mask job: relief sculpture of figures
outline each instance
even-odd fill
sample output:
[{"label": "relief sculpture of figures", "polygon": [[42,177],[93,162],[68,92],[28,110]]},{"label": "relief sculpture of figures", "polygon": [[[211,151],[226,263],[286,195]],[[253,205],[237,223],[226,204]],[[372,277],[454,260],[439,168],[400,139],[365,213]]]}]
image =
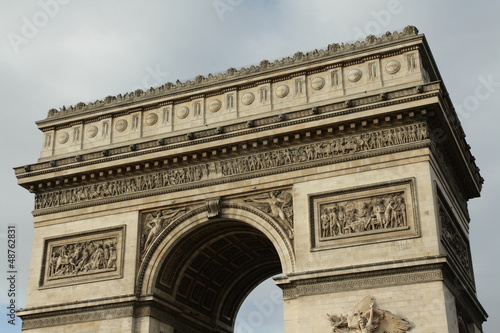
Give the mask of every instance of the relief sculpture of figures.
[{"label": "relief sculpture of figures", "polygon": [[144,225],[142,237],[143,244],[142,248],[143,254],[160,233],[163,229],[167,227],[174,218],[180,213],[186,212],[186,208],[184,206],[183,208],[168,210],[159,210],[153,213],[147,214],[144,221]]},{"label": "relief sculpture of figures", "polygon": [[332,327],[332,333],[346,332],[359,333],[401,333],[406,332],[412,328],[411,324],[405,319],[386,310],[382,310],[377,308],[373,297],[367,296],[353,306],[349,313],[345,315],[341,314],[337,315],[327,315]]},{"label": "relief sculpture of figures", "polygon": [[[267,170],[272,168],[289,167],[290,165],[343,156],[360,152],[423,140],[429,136],[425,123],[419,123],[355,135],[334,138],[321,142],[316,142],[237,157],[166,169],[123,179],[111,180],[102,183],[82,185],[71,189],[43,192],[36,195],[35,200],[35,209],[42,209],[85,202],[91,200],[103,199],[112,196],[127,195],[139,192],[226,177]],[[133,121],[138,122],[138,118],[135,114]],[[400,215],[400,220],[404,218]]]},{"label": "relief sculpture of figures", "polygon": [[52,247],[48,267],[48,278],[64,277],[98,272],[104,270],[115,270],[117,258],[117,237],[112,238],[64,244],[59,246]]},{"label": "relief sculpture of figures", "polygon": [[281,225],[287,232],[290,239],[293,239],[293,218],[292,195],[284,190],[275,190],[268,193],[251,198],[246,198],[245,201],[257,204],[255,206],[263,211],[272,215]]},{"label": "relief sculpture of figures", "polygon": [[320,205],[319,226],[321,233],[321,238],[344,236],[357,233],[396,228],[407,227],[407,214],[405,201],[402,193],[393,193],[393,194],[361,199],[357,199],[345,201],[322,204]]},{"label": "relief sculpture of figures", "polygon": [[472,258],[470,252],[470,247],[467,241],[461,236],[456,227],[453,226],[457,223],[452,221],[452,219],[446,208],[445,208],[441,202],[439,205],[439,214],[441,225],[442,231],[441,235],[443,242],[449,249],[452,254],[457,257],[460,263],[467,272],[473,280]]}]

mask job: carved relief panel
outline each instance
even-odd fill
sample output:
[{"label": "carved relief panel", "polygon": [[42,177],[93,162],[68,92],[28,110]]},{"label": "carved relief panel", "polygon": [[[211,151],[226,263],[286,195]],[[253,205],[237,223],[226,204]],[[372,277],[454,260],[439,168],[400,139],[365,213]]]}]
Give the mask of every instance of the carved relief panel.
[{"label": "carved relief panel", "polygon": [[274,218],[287,234],[290,239],[294,239],[293,226],[293,197],[289,190],[274,190],[269,192],[250,196],[243,199],[244,202],[260,210]]},{"label": "carved relief panel", "polygon": [[37,195],[35,199],[35,210],[74,204],[111,197],[123,196],[150,190],[163,189],[180,185],[238,175],[251,175],[255,172],[261,172],[277,168],[289,167],[304,163],[325,161],[332,158],[345,157],[359,153],[403,144],[414,143],[428,139],[428,133],[427,126],[423,122],[409,125],[377,130],[354,135],[345,135],[322,141],[303,144],[270,150],[238,157],[223,159],[184,166],[175,167],[121,179],[111,179],[102,183],[81,185],[74,188],[43,192]]},{"label": "carved relief panel", "polygon": [[173,104],[173,120],[172,125],[174,130],[181,130],[190,129],[204,124],[203,107],[202,103],[203,99],[195,98],[191,100],[180,101],[179,104]]},{"label": "carved relief panel", "polygon": [[341,247],[373,242],[378,242],[415,236],[419,235],[418,221],[414,191],[414,179],[408,179],[397,182],[386,183],[363,187],[336,191],[310,196],[311,227],[312,249],[321,249]]},{"label": "carved relief panel", "polygon": [[140,240],[139,239],[141,257],[145,254],[148,249],[154,242],[161,232],[167,228],[174,220],[183,215],[189,210],[185,207],[176,207],[178,208],[164,209],[159,209],[151,212],[145,212],[141,214],[140,221],[141,225]]},{"label": "carved relief panel", "polygon": [[42,275],[40,281],[40,287],[54,287],[64,285],[78,284],[82,283],[122,277],[122,263],[124,248],[125,226],[116,228],[97,230],[92,232],[55,238],[45,239],[44,256],[42,264]]},{"label": "carved relief panel", "polygon": [[381,333],[385,332],[398,333],[402,333],[406,332],[412,328],[412,324],[400,315],[396,315],[387,310],[379,309],[374,298],[370,296],[366,296],[356,304],[352,308],[347,314],[330,315],[326,314],[332,327],[332,333],[348,332],[357,333]]},{"label": "carved relief panel", "polygon": [[112,124],[111,128],[112,142],[115,143],[122,142],[126,142],[130,140],[140,138],[142,133],[141,128],[141,120],[142,114],[139,112],[135,112],[120,117],[112,118]]},{"label": "carved relief panel", "polygon": [[474,278],[469,240],[460,229],[457,221],[453,216],[452,211],[445,201],[440,198],[438,201],[438,209],[441,232],[441,241],[450,257],[454,259],[465,273],[472,283]]}]

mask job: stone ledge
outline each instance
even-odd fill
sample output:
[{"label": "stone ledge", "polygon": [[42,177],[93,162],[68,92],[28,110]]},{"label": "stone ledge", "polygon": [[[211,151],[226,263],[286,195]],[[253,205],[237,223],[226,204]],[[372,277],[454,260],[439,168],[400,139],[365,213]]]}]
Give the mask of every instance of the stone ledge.
[{"label": "stone ledge", "polygon": [[307,272],[295,274],[290,274],[282,278],[275,279],[277,285],[283,289],[284,299],[296,298],[302,296],[353,290],[409,284],[444,280],[443,268],[446,263],[446,257],[442,256],[434,256],[409,260],[393,261],[389,263],[377,263],[370,265],[365,265],[345,267],[339,269],[327,270],[316,272]]},{"label": "stone ledge", "polygon": [[[144,189],[134,191],[120,195],[101,195],[97,193],[97,197],[87,200],[78,199],[78,202],[64,204],[63,201],[56,205],[56,201],[50,199],[51,204],[48,206],[39,200],[50,200],[41,194],[37,199],[35,215],[46,214],[52,213],[61,210],[74,209],[78,207],[127,200],[133,198],[161,193],[167,193],[180,190],[251,178],[273,174],[286,172],[346,161],[387,154],[396,152],[428,147],[429,143],[428,139],[422,138],[415,142],[411,142],[404,144],[378,148],[372,150],[355,152],[348,154],[336,156],[319,157],[303,161],[297,160],[295,163],[283,161],[281,165],[271,165],[256,169],[243,172],[230,173],[218,172],[216,166],[213,166],[214,170],[214,176],[209,174],[198,179],[194,179],[189,182],[186,178],[183,182],[156,186],[151,181],[151,186]],[[181,166],[164,171],[161,169],[151,171],[150,176],[153,175],[155,179],[159,177],[164,178],[163,173],[167,172],[175,174],[176,170],[190,170],[197,165],[183,167]],[[242,161],[257,156],[257,154],[221,160],[219,163],[229,166]],[[66,197],[66,192],[74,190],[64,190],[65,192],[56,191],[51,191],[46,195],[55,196],[53,195]],[[212,162],[202,162],[199,167],[208,170],[212,170]],[[77,187],[82,190],[95,187],[95,183]],[[307,145],[285,148],[290,151],[300,149]],[[135,178],[149,177],[146,173],[132,178],[127,179],[134,179],[134,183],[136,182]],[[272,150],[265,153],[270,155],[274,152]],[[123,179],[112,182],[123,182]],[[105,186],[110,186],[109,180]],[[258,163],[264,162],[259,159]],[[321,142],[313,144],[321,144]]]},{"label": "stone ledge", "polygon": [[[206,142],[219,141],[223,139],[238,137],[247,134],[261,132],[269,129],[284,128],[308,122],[332,118],[360,112],[399,104],[436,96],[440,89],[440,83],[434,82],[424,86],[425,93],[416,93],[414,88],[407,88],[390,92],[387,96],[393,96],[382,99],[379,95],[375,95],[373,100],[369,96],[351,100],[351,107],[346,107],[344,101],[322,105],[314,108],[302,109],[286,113],[286,121],[281,120],[277,115],[258,117],[253,119],[253,128],[249,129],[246,121],[225,126],[219,131],[213,128],[192,132],[194,140],[189,138],[184,134],[137,143],[132,153],[129,146],[107,147],[107,156],[103,156],[103,150],[80,154],[74,156],[61,158],[15,168],[15,173],[19,179],[95,164],[154,153],[156,151],[166,151],[181,147],[186,147]],[[349,126],[350,122],[344,126]],[[355,120],[359,123],[360,119]]]},{"label": "stone ledge", "polygon": [[137,296],[133,294],[126,295],[121,295],[110,297],[95,299],[88,299],[79,301],[55,304],[53,304],[46,306],[41,306],[24,308],[17,310],[17,315],[21,317],[30,316],[34,316],[42,314],[51,313],[55,313],[63,311],[71,311],[79,309],[92,309],[110,305],[115,304],[127,304],[133,301],[137,301]]}]

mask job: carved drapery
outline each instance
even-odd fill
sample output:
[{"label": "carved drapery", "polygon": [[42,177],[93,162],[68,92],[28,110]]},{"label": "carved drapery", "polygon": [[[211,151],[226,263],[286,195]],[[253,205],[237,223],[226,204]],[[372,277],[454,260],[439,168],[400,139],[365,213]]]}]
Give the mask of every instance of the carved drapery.
[{"label": "carved drapery", "polygon": [[205,201],[205,205],[207,210],[207,216],[209,219],[212,218],[218,217],[220,213],[220,202],[221,198],[216,198]]},{"label": "carved drapery", "polygon": [[130,195],[146,191],[167,188],[191,183],[210,180],[268,170],[275,168],[282,168],[309,162],[320,161],[378,149],[421,141],[429,138],[427,126],[425,123],[417,123],[408,125],[334,138],[328,140],[266,151],[234,158],[221,159],[216,161],[205,162],[141,174],[136,176],[79,186],[73,188],[40,193],[35,196],[35,210],[51,208],[109,198]]}]

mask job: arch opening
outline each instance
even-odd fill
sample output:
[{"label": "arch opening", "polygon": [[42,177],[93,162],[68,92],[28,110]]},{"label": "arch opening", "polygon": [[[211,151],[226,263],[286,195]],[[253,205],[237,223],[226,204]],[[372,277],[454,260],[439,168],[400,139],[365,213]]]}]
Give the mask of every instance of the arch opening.
[{"label": "arch opening", "polygon": [[272,242],[264,233],[248,224],[236,220],[218,219],[201,225],[187,232],[171,249],[162,264],[153,289],[153,294],[161,299],[169,308],[174,309],[177,324],[176,331],[183,332],[182,327],[189,327],[189,332],[233,332],[237,313],[244,300],[253,289],[265,280],[283,272],[280,256]]}]

